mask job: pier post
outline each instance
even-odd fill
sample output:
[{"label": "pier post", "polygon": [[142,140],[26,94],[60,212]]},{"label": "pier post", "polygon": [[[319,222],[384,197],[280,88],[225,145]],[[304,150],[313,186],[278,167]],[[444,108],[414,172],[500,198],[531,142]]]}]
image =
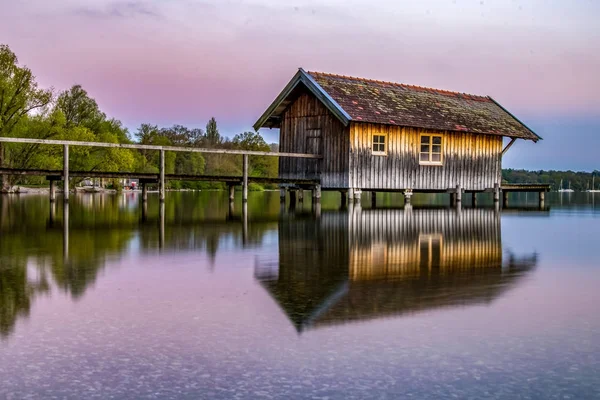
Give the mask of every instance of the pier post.
[{"label": "pier post", "polygon": [[49,182],[50,187],[49,190],[50,202],[55,202],[56,198],[56,184],[54,179],[51,179]]},{"label": "pier post", "polygon": [[376,208],[377,204],[376,197],[376,193],[377,192],[373,191],[371,193],[371,206],[372,208]]},{"label": "pier post", "polygon": [[477,194],[478,193],[474,192],[472,194],[472,203],[473,207],[477,207]]},{"label": "pier post", "polygon": [[304,191],[301,187],[298,191],[298,201],[301,203],[303,203],[304,199]]},{"label": "pier post", "polygon": [[229,201],[232,202],[234,201],[235,195],[235,186],[232,184],[230,184],[229,187]]},{"label": "pier post", "polygon": [[146,181],[141,183],[142,189],[142,201],[143,203],[147,203],[148,197],[148,189]]},{"label": "pier post", "polygon": [[281,187],[280,190],[280,201],[281,203],[285,203],[286,195],[286,189],[283,187]]},{"label": "pier post", "polygon": [[355,203],[360,203],[362,193],[361,189],[354,189],[353,192],[353,199]]},{"label": "pier post", "polygon": [[159,170],[160,174],[159,191],[159,200],[160,202],[164,202],[165,198],[165,151],[161,149],[160,152],[160,163]]},{"label": "pier post", "polygon": [[290,191],[289,189],[290,204],[296,204],[296,191],[295,189],[291,189]]},{"label": "pier post", "polygon": [[68,202],[69,200],[69,145],[65,143],[63,150],[63,169],[64,191],[64,202]]},{"label": "pier post", "polygon": [[545,192],[541,191],[539,193],[539,208],[543,209],[545,204]]},{"label": "pier post", "polygon": [[494,186],[494,193],[493,198],[494,196],[494,202],[499,202],[500,198],[500,185],[497,183],[495,183]]},{"label": "pier post", "polygon": [[459,184],[457,185],[456,186],[456,203],[458,204],[462,202],[462,190],[460,184]]},{"label": "pier post", "polygon": [[314,187],[313,192],[313,202],[318,203],[320,202],[321,198],[321,186],[320,184],[316,184]]},{"label": "pier post", "polygon": [[406,189],[408,190],[405,190],[403,194],[404,194],[404,199],[405,205],[410,204],[411,202],[411,198],[413,194],[412,190],[410,189]]},{"label": "pier post", "polygon": [[248,198],[248,155],[244,153],[243,158],[243,181],[242,200],[243,202],[247,202]]},{"label": "pier post", "polygon": [[347,205],[347,199],[348,193],[345,191],[340,191],[341,199],[341,207],[343,207]]},{"label": "pier post", "polygon": [[506,191],[504,191],[502,192],[503,196],[503,208],[505,208],[507,207],[509,202],[508,197],[509,193]]}]

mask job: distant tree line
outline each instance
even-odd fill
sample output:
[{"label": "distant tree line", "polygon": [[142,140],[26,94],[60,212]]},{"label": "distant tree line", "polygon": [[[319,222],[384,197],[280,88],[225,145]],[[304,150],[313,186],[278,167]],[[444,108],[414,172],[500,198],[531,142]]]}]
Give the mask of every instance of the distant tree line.
[{"label": "distant tree line", "polygon": [[[208,121],[206,129],[190,128],[184,126],[160,127],[147,123],[142,124],[132,136],[119,120],[109,117],[99,109],[98,105],[79,84],[57,95],[50,89],[39,88],[34,76],[27,67],[19,66],[17,56],[5,45],[0,45],[0,136],[5,137],[76,140],[92,142],[133,143],[211,148],[277,151],[277,145],[266,143],[259,133],[245,132],[234,136],[231,140],[221,135],[215,119]],[[159,154],[155,151],[140,151],[125,149],[72,147],[70,151],[70,165],[73,170],[151,172],[158,172]],[[241,156],[214,154],[167,152],[165,161],[166,172],[179,174],[242,175]],[[62,149],[58,146],[44,146],[31,144],[10,144],[0,143],[0,166],[27,169],[62,169]],[[543,183],[552,185],[553,190],[558,190],[562,179],[563,187],[570,185],[573,190],[586,190],[591,187],[592,173],[565,171],[532,171],[508,169],[502,171],[503,180],[510,183]],[[278,161],[276,157],[249,157],[250,174],[255,176],[276,177],[278,172]],[[0,191],[5,190],[18,183],[44,183],[44,177],[17,177],[4,175],[1,180]],[[204,182],[173,182],[168,183],[175,188],[220,188],[223,184]],[[600,176],[599,171],[593,171],[594,176]],[[600,177],[595,186],[600,186]],[[261,189],[255,184],[252,189]]]},{"label": "distant tree line", "polygon": [[[147,123],[142,124],[132,136],[119,120],[109,117],[101,111],[96,101],[78,84],[56,95],[52,89],[43,89],[39,87],[31,70],[18,64],[18,59],[8,46],[0,44],[0,136],[46,139],[54,139],[117,143],[139,143],[144,144],[266,151],[276,150],[276,145],[268,145],[259,134],[254,132],[243,132],[230,139],[221,135],[215,119],[208,121],[205,130],[177,125],[170,127],[160,127]],[[74,170],[107,171],[158,172],[159,155],[157,151],[140,151],[128,149],[102,148],[87,148],[78,146],[70,148],[70,167]],[[214,154],[167,152],[165,161],[167,173],[189,174],[242,175],[241,156]],[[0,166],[11,168],[62,169],[62,149],[58,146],[0,143]],[[249,157],[250,175],[272,177],[277,175],[278,162],[276,157]],[[42,183],[44,178],[5,176],[1,180],[0,190],[8,190],[11,186],[21,183]],[[168,183],[173,187],[199,188],[204,187],[220,187],[220,184],[201,182],[174,182]]]},{"label": "distant tree line", "polygon": [[600,171],[596,170],[591,172],[558,171],[552,170],[546,171],[542,170],[538,171],[529,171],[521,169],[504,169],[502,172],[502,178],[504,182],[511,183],[529,183],[550,184],[553,190],[559,190],[562,181],[562,188],[568,188],[569,186],[576,191],[584,191],[592,188],[592,183],[595,176],[595,189],[600,188]]}]

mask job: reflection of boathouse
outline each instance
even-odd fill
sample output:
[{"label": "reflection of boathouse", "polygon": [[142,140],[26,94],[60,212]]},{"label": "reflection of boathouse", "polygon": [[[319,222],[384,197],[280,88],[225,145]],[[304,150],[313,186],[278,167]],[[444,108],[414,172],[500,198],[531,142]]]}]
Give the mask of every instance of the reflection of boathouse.
[{"label": "reflection of boathouse", "polygon": [[502,252],[500,217],[494,210],[478,209],[466,209],[459,212],[443,209],[417,209],[413,210],[375,209],[364,210],[351,208],[348,213],[323,213],[320,220],[281,222],[279,234],[279,263],[269,266],[257,263],[256,277],[280,305],[299,331],[310,327],[410,313],[437,308],[490,302],[518,282],[519,278],[536,265],[536,255],[518,259]]}]

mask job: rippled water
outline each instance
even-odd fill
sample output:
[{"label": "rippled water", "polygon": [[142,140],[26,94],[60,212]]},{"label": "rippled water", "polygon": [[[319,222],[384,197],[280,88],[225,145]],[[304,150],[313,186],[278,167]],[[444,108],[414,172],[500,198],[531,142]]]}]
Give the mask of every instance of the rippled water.
[{"label": "rippled water", "polygon": [[368,201],[340,210],[339,195],[326,193],[321,206],[279,204],[278,192],[252,193],[246,211],[238,201],[230,208],[225,192],[169,193],[163,210],[153,196],[144,210],[136,193],[117,195],[87,194],[74,196],[66,210],[60,202],[53,207],[43,195],[0,196],[0,398],[207,398],[298,398],[319,399],[408,398],[591,399],[600,397],[600,194],[549,195],[544,210],[536,210],[537,197],[521,195],[510,199],[510,209],[496,210],[488,198],[472,209],[468,197],[461,210],[446,208],[446,196],[415,196],[413,207],[404,207],[398,195],[379,196],[380,207],[372,210]]}]

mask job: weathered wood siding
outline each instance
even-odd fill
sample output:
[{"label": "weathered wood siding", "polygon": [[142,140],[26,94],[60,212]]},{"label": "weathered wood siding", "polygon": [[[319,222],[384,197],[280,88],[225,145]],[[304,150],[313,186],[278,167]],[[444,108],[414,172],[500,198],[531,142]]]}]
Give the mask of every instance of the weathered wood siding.
[{"label": "weathered wood siding", "polygon": [[322,188],[348,188],[349,142],[348,129],[315,97],[306,93],[300,95],[288,108],[283,114],[280,129],[280,152],[289,152],[314,153],[324,155],[324,160],[297,159],[281,157],[279,161],[279,177],[284,178],[294,178],[301,179],[318,177],[320,172]]},{"label": "weathered wood siding", "polygon": [[[402,189],[425,190],[446,190],[460,184],[464,190],[483,190],[487,188],[493,188],[495,183],[501,183],[501,165],[502,137],[464,133],[434,131],[404,127],[351,122],[349,132],[351,145],[349,171],[350,187],[360,189],[378,189],[397,190]],[[442,152],[444,165],[419,165],[420,133],[442,134],[443,138]],[[372,137],[376,134],[387,135],[387,155],[372,155]]]}]

